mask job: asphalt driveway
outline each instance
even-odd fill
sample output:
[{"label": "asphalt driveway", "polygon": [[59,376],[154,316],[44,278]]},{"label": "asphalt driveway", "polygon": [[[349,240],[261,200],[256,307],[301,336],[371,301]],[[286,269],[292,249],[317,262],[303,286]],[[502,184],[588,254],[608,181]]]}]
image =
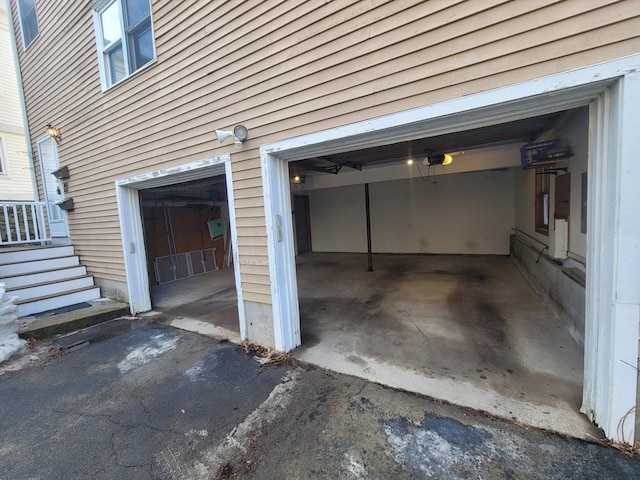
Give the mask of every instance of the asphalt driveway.
[{"label": "asphalt driveway", "polygon": [[0,374],[0,479],[183,479],[206,478],[299,479],[327,478],[362,479],[466,478],[555,479],[640,479],[640,460],[606,446],[566,438],[522,426],[345,375],[292,365],[262,365],[239,347],[207,337],[142,320],[120,319],[42,344],[21,369]]},{"label": "asphalt driveway", "polygon": [[220,344],[213,339],[142,321],[119,320],[66,337],[54,344],[67,346],[62,354],[51,358],[46,364],[3,375],[0,380],[0,479],[63,478],[171,478],[179,475],[183,465],[191,465],[199,452],[220,444],[226,436],[266,399],[287,371],[282,367],[258,369],[256,361],[238,348]]}]

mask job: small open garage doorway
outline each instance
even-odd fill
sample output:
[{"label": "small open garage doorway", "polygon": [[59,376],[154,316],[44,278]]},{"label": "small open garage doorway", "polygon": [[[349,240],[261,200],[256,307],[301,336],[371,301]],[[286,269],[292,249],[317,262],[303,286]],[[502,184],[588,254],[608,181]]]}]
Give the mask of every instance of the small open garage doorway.
[{"label": "small open garage doorway", "polygon": [[123,247],[131,313],[153,310],[167,315],[174,325],[234,340],[244,339],[244,311],[238,271],[235,267],[238,263],[236,226],[230,156],[223,155],[149,172],[116,181],[119,215],[123,233]]},{"label": "small open garage doorway", "polygon": [[[548,252],[549,236],[555,239],[556,231],[549,232],[549,218],[559,218],[579,225],[582,206],[579,188],[564,196],[555,188],[540,189],[539,176],[548,184],[587,173],[588,145],[588,107],[583,107],[460,132],[302,160],[289,163],[298,254],[296,260],[302,346],[295,352],[300,358],[343,372],[375,379],[540,426],[549,426],[568,432],[591,428],[579,413],[582,397],[585,287],[568,275],[556,279],[556,291],[547,292],[533,281],[540,262],[584,276],[586,265],[586,233],[575,228],[571,244],[566,233],[562,252]],[[536,184],[546,198],[541,198],[546,229],[536,223]],[[522,157],[536,145],[541,149],[551,141],[552,148],[532,163]],[[300,242],[300,230],[311,234],[312,253]],[[568,203],[563,211],[550,203],[557,197]],[[528,257],[537,256],[538,263],[528,272]]]},{"label": "small open garage doorway", "polygon": [[142,209],[149,282],[153,309],[177,318],[186,318],[201,321],[239,333],[237,298],[234,281],[228,200],[225,174],[216,176],[141,190],[139,192]]}]

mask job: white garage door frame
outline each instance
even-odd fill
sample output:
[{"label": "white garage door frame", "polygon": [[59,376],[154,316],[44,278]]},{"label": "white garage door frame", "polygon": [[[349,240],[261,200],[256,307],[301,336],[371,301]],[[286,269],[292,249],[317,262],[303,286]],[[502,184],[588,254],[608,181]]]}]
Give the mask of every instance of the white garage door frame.
[{"label": "white garage door frame", "polygon": [[640,118],[640,55],[634,55],[497,89],[285,140],[260,147],[264,192],[275,343],[277,349],[289,351],[301,344],[299,312],[288,167],[290,161],[483,127],[586,105],[590,105],[589,205],[594,207],[589,211],[587,297],[585,328],[585,361],[582,411],[603,428],[608,438],[632,444],[634,433],[637,377],[638,333],[640,317],[640,214],[637,208],[640,202],[638,153],[640,149]]},{"label": "white garage door frame", "polygon": [[243,294],[241,287],[238,251],[236,247],[238,243],[236,223],[234,195],[230,154],[223,154],[218,156],[144,173],[115,181],[119,218],[122,235],[122,242],[130,308],[133,314],[150,311],[152,307],[149,285],[141,206],[139,196],[139,190],[196,180],[224,174],[226,181],[235,281],[238,300],[239,325],[241,338],[246,340],[246,321]]}]

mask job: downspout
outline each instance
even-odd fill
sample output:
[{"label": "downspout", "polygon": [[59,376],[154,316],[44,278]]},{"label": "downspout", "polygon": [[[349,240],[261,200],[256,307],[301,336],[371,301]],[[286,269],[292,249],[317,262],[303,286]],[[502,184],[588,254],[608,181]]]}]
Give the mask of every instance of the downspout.
[{"label": "downspout", "polygon": [[28,123],[22,78],[19,61],[15,28],[14,30],[13,14],[9,0],[5,0],[7,15],[8,26],[10,33],[14,64],[17,81],[18,93],[22,115],[23,127],[26,143],[26,151],[29,158],[33,192],[35,201],[39,202],[40,200],[36,177],[36,173],[35,158],[33,153],[29,127]]}]

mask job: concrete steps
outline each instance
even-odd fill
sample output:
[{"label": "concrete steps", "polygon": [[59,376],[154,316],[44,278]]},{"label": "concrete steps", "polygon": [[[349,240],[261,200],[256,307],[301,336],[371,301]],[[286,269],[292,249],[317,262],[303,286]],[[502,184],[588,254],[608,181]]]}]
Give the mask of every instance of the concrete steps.
[{"label": "concrete steps", "polygon": [[[16,288],[23,287],[39,283],[40,282],[50,282],[62,279],[86,275],[86,267],[79,265],[66,267],[55,269],[38,271],[29,273],[13,275],[14,276],[4,277],[1,281],[5,284],[7,288]],[[5,271],[0,266],[1,272]]]},{"label": "concrete steps", "polygon": [[86,268],[81,266],[78,258],[74,253],[73,247],[69,245],[60,246],[30,247],[16,249],[0,250],[0,282],[5,283],[8,296],[18,296],[17,306],[19,318],[55,309],[66,307],[100,298],[100,288],[95,286],[93,277],[86,274]]},{"label": "concrete steps", "polygon": [[76,266],[79,266],[79,260],[77,256],[68,256],[46,259],[42,259],[5,264],[2,263],[2,255],[0,252],[0,278],[33,273],[39,273],[44,271]]}]

